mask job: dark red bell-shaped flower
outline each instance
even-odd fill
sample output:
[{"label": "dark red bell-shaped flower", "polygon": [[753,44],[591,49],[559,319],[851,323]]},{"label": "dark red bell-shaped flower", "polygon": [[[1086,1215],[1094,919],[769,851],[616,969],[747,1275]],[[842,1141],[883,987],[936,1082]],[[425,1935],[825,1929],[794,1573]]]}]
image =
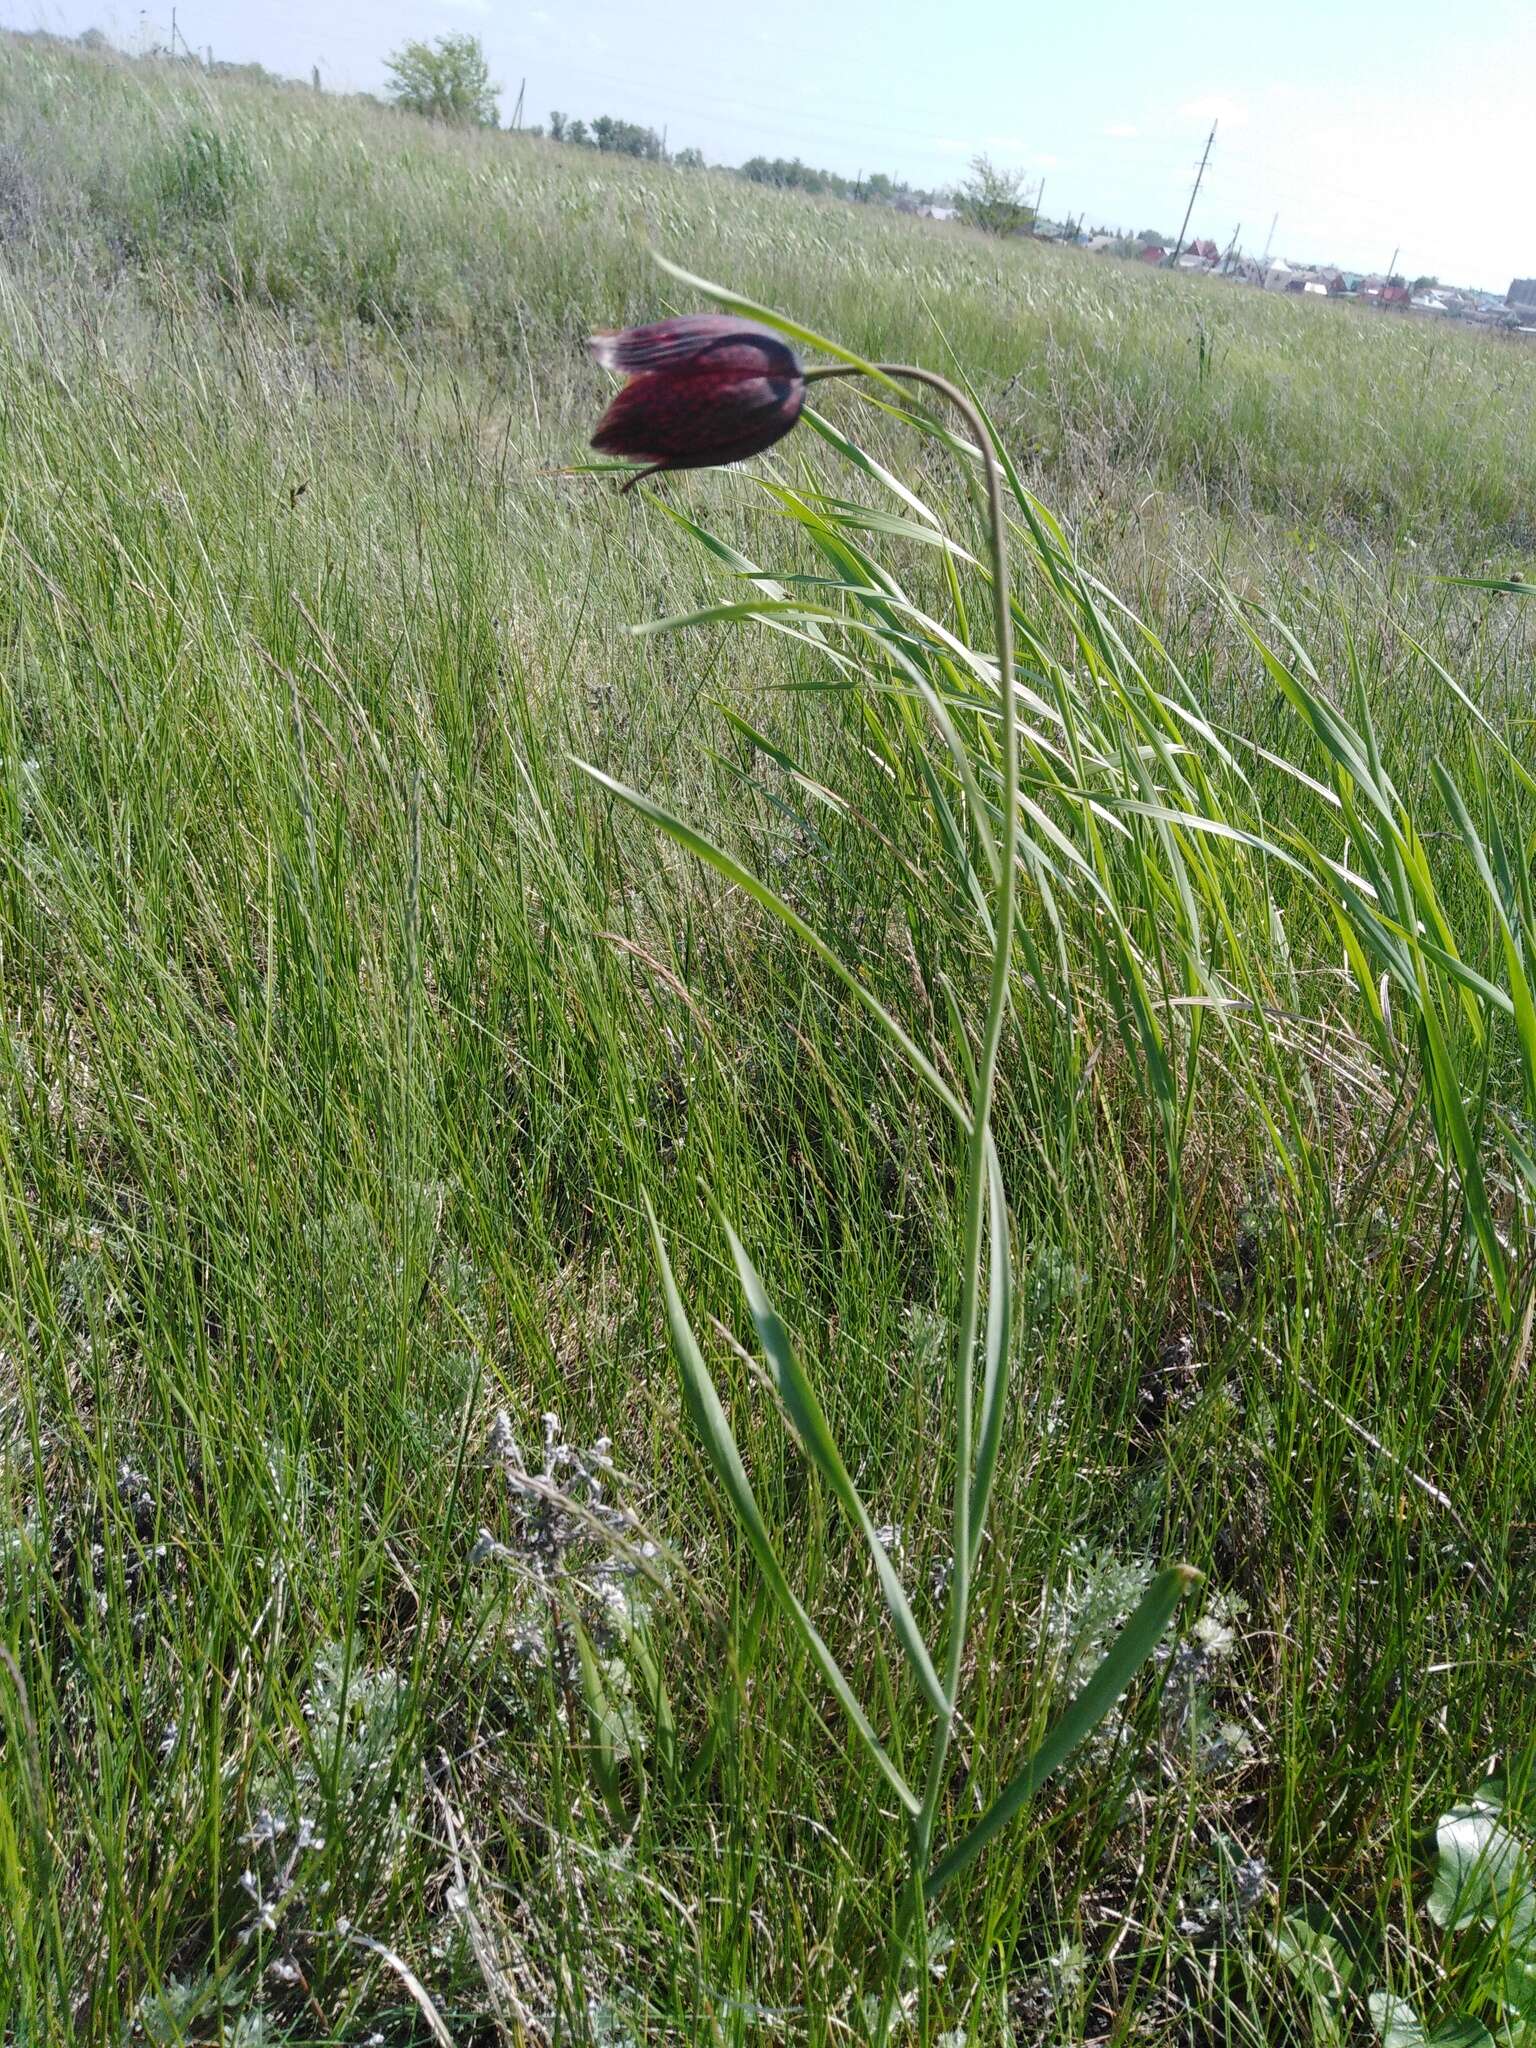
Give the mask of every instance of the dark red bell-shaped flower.
[{"label": "dark red bell-shaped flower", "polygon": [[800,415],[807,387],[796,357],[781,337],[768,328],[734,315],[699,315],[593,337],[589,345],[599,364],[628,374],[599,423],[591,444],[597,450],[645,464],[648,471],[694,468],[734,462],[762,452],[788,432]]}]

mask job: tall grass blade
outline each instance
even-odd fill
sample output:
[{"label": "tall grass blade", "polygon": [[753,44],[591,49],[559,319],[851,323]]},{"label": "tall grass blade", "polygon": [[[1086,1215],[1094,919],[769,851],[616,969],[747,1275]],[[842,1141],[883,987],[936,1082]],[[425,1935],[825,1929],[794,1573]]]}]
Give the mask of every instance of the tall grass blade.
[{"label": "tall grass blade", "polygon": [[840,981],[879,1024],[941,1104],[967,1129],[969,1122],[967,1110],[934,1065],[896,1019],[856,977],[821,936],[782,899],[734,859],[695,830],[635,790],[578,758],[574,765],[649,820],[780,919]]},{"label": "tall grass blade", "polygon": [[740,1529],[777,1604],[796,1629],[812,1659],[877,1768],[908,1813],[917,1814],[920,1803],[884,1747],[836,1661],[788,1581],[751,1488],[733,1434],[683,1306],[655,1211],[647,1200],[646,1205],[664,1297],[671,1344],[686,1405],[707,1456],[727,1496]]},{"label": "tall grass blade", "polygon": [[842,1459],[814,1389],[798,1359],[790,1334],[769,1298],[758,1273],[734,1229],[722,1218],[722,1223],[777,1390],[804,1449],[867,1544],[897,1637],[929,1704],[938,1713],[948,1712],[949,1703],[911,1609],[900,1579]]},{"label": "tall grass blade", "polygon": [[925,1880],[924,1893],[931,1901],[981,1854],[991,1841],[1028,1806],[1037,1791],[1106,1717],[1153,1652],[1177,1606],[1201,1576],[1188,1565],[1169,1567],[1157,1576],[1099,1666],[1029,1760],[1006,1785],[972,1829],[934,1867]]},{"label": "tall grass blade", "polygon": [[970,1521],[972,1563],[980,1552],[1001,1443],[1007,1401],[1012,1333],[1012,1253],[1007,1201],[995,1144],[988,1139],[989,1222],[989,1298],[983,1345],[983,1370]]}]

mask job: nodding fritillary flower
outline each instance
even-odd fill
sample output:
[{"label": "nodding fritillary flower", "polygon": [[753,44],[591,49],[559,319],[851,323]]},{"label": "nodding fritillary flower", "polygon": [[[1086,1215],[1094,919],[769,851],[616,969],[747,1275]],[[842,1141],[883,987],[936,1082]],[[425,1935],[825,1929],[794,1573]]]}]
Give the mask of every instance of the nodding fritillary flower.
[{"label": "nodding fritillary flower", "polygon": [[794,353],[774,331],[733,315],[697,315],[596,336],[588,344],[598,363],[627,375],[591,437],[594,449],[646,465],[642,474],[731,463],[758,454],[786,435],[800,417],[806,382]]}]

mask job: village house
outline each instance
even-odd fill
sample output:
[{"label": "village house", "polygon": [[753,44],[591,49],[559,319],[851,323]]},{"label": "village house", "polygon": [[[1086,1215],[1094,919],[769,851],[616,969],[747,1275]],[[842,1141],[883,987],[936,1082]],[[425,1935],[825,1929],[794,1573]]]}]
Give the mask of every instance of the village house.
[{"label": "village house", "polygon": [[1220,252],[1213,241],[1197,239],[1187,243],[1177,259],[1177,268],[1188,270],[1210,270],[1220,262]]}]

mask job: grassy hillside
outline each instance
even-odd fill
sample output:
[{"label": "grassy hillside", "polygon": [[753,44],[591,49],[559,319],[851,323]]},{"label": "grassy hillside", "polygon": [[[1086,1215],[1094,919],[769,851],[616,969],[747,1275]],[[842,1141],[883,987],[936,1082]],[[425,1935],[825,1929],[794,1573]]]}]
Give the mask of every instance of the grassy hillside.
[{"label": "grassy hillside", "polygon": [[[1437,1818],[1506,1766],[1514,1844],[1532,1716],[1531,1160],[1536,1104],[1532,600],[1431,573],[1520,581],[1536,549],[1536,353],[1511,342],[1288,301],[513,138],[451,136],[371,107],[0,41],[0,1076],[0,1512],[0,2038],[28,2042],[834,2042],[905,2040],[1333,2042],[1385,2033],[1390,1999],[1511,2031],[1529,1987],[1528,1879],[1431,1896]],[[869,1008],[877,1001],[962,1104],[973,1083],[991,959],[1001,731],[978,476],[964,443],[841,386],[769,458],[624,496],[578,466],[608,383],[583,357],[586,332],[701,304],[649,261],[646,244],[853,347],[972,379],[1009,455],[1025,798],[1015,961],[992,1127],[1012,1221],[1009,1392],[941,1816],[953,1840],[1077,1692],[1160,1563],[1187,1559],[1205,1583],[1152,1665],[1029,1811],[935,1907],[925,1964],[889,1965],[907,1854],[894,1803],[744,1541],[679,1393],[644,1205],[649,1201],[792,1583],[902,1770],[920,1770],[927,1724],[865,1546],[790,1435],[719,1221],[730,1219],[781,1312],[926,1639],[941,1642],[953,1570],[954,1328],[965,1275],[964,1134]],[[576,765],[646,796],[713,844],[711,865]]]}]

